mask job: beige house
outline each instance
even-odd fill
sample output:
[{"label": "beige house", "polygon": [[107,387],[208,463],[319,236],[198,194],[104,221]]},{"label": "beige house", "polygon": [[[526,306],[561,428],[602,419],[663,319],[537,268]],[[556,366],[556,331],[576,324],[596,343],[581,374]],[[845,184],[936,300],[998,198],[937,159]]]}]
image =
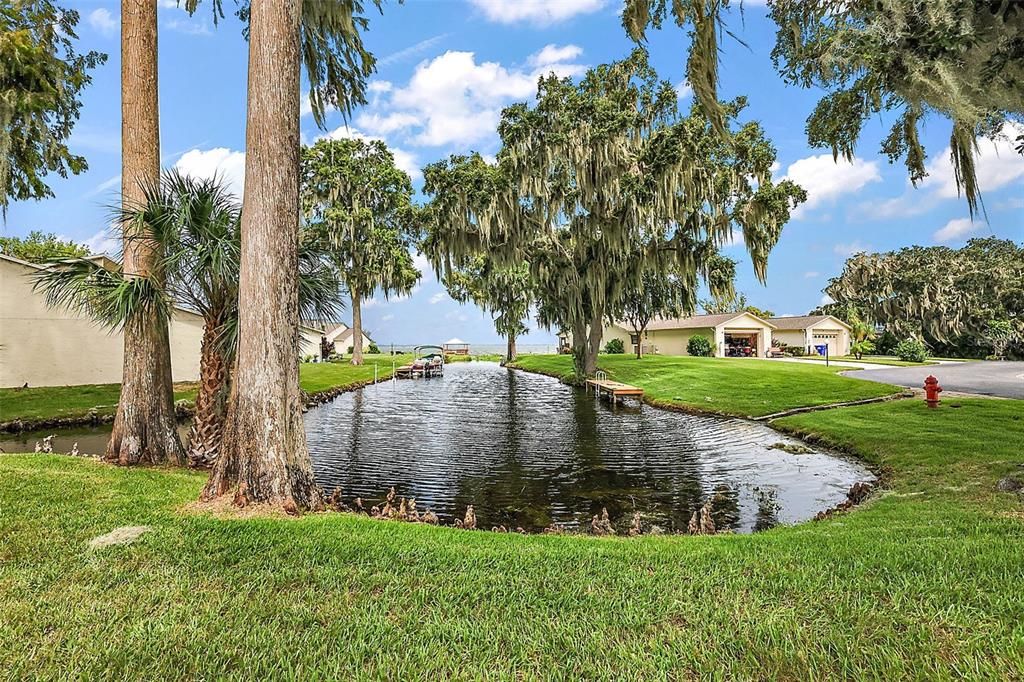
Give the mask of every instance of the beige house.
[{"label": "beige house", "polygon": [[[42,294],[33,290],[32,274],[44,268],[0,253],[0,387],[24,386],[48,386],[117,383],[121,381],[123,362],[123,335],[119,332],[111,332],[81,313],[48,307]],[[199,350],[201,345],[203,321],[200,316],[182,309],[175,309],[169,329],[173,381],[197,381],[199,374]]]},{"label": "beige house", "polygon": [[[343,323],[338,322],[333,324],[333,328],[330,326],[326,327],[330,330],[326,334],[327,340],[334,345],[335,352],[344,355],[350,353],[349,349],[354,346],[354,330]],[[362,335],[362,348],[365,353],[373,341],[364,332]]]},{"label": "beige house", "polygon": [[641,343],[644,354],[686,355],[688,343],[691,337],[698,335],[706,337],[711,341],[715,356],[750,356],[765,357],[775,329],[774,324],[746,312],[709,315],[699,315],[683,318],[655,320],[649,324],[641,339],[637,338],[627,323],[619,322],[605,327],[603,337],[605,343],[614,338],[621,339],[627,352],[636,352],[636,344]]},{"label": "beige house", "polygon": [[[32,274],[44,268],[0,253],[0,387],[29,386],[50,386],[119,383],[122,377],[123,361],[123,336],[119,331],[111,332],[80,312],[49,308],[42,293],[33,290]],[[174,382],[198,381],[203,322],[201,316],[181,308],[175,308],[169,328],[172,374]],[[303,326],[300,330],[300,346],[314,348],[309,353],[317,353],[322,331]],[[117,263],[104,256],[90,258],[107,268],[119,267]]]},{"label": "beige house", "polygon": [[770,322],[774,325],[773,339],[792,347],[800,347],[813,354],[815,346],[826,345],[830,356],[844,356],[849,354],[851,342],[851,326],[831,315],[816,315],[772,318]]}]

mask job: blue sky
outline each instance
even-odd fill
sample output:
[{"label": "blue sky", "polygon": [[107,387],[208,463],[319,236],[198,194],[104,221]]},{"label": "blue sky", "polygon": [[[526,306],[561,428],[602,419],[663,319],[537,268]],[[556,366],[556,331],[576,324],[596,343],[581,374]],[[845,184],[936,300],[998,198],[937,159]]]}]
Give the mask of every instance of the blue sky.
[{"label": "blue sky", "polygon": [[[990,223],[970,221],[965,203],[957,198],[948,161],[949,122],[939,119],[927,120],[923,133],[931,176],[916,190],[910,187],[902,165],[892,166],[877,151],[892,122],[887,116],[867,123],[855,162],[834,164],[829,151],[808,148],[803,127],[819,93],[784,86],[768,59],[774,34],[761,6],[748,0],[743,18],[734,14],[730,26],[748,45],[728,42],[721,63],[722,97],[744,94],[750,99],[745,118],[759,120],[778,149],[778,177],[790,176],[808,190],[809,200],[783,232],[780,243],[770,257],[767,285],[757,283],[740,244],[725,251],[740,262],[738,286],[753,304],[784,314],[803,314],[821,302],[824,283],[839,272],[846,257],[857,250],[888,250],[912,244],[959,246],[972,236],[994,235],[1024,242],[1024,161],[1007,142],[997,148],[983,140],[979,174]],[[370,84],[370,103],[356,111],[347,129],[336,111],[328,117],[328,131],[318,130],[308,112],[302,116],[302,131],[306,142],[326,134],[384,138],[418,186],[421,166],[452,154],[475,150],[492,155],[497,149],[496,123],[502,106],[531,98],[538,75],[553,70],[566,76],[627,55],[633,46],[619,24],[619,0],[407,0],[404,5],[388,4],[382,16],[372,15],[366,43],[380,61]],[[197,174],[223,173],[241,189],[244,147],[247,48],[233,15],[214,28],[207,3],[191,19],[171,0],[160,0],[160,93],[163,162]],[[67,179],[51,178],[55,199],[16,203],[9,210],[3,233],[20,236],[36,228],[87,243],[99,250],[115,248],[105,236],[110,204],[116,201],[120,173],[119,4],[113,0],[81,0],[70,3],[81,12],[80,48],[107,52],[110,60],[95,72],[71,146],[89,159],[89,172]],[[453,336],[484,344],[498,340],[488,315],[449,300],[431,272],[427,272],[412,297],[388,301],[378,296],[366,304],[363,324],[380,343],[439,342]],[[685,105],[690,97],[682,80],[686,35],[676,27],[649,34],[650,58],[661,76],[678,84]],[[539,329],[523,342],[547,343],[554,337]]]}]

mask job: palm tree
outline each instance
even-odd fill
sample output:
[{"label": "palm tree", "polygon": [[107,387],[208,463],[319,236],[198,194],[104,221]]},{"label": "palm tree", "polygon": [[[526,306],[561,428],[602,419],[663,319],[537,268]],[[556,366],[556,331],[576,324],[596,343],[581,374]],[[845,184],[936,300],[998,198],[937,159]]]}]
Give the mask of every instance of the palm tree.
[{"label": "palm tree", "polygon": [[[65,260],[38,275],[36,286],[45,291],[49,305],[80,309],[110,328],[121,329],[133,316],[143,313],[166,321],[177,304],[201,315],[204,321],[200,363],[200,383],[189,440],[188,459],[191,466],[210,466],[218,458],[228,406],[231,371],[237,348],[238,291],[240,255],[240,205],[219,179],[199,180],[171,171],[165,172],[158,183],[143,186],[144,202],[125,205],[119,210],[118,222],[126,234],[135,234],[134,225],[147,224],[148,234],[162,255],[147,278],[128,277],[121,271],[108,271],[86,259]],[[333,317],[340,305],[339,283],[332,267],[311,239],[299,249],[300,275],[299,300],[303,317]]]},{"label": "palm tree", "polygon": [[[184,451],[176,430],[167,320],[152,307],[144,306],[134,311],[124,322],[124,356],[121,394],[106,455],[107,459],[123,465],[142,463],[184,463]],[[146,187],[158,181],[160,173],[160,149],[157,74],[157,0],[122,0],[121,28],[122,148],[122,200],[129,205],[135,205],[144,200]],[[122,271],[125,278],[149,278],[153,272],[155,261],[161,257],[156,242],[148,238],[148,227],[143,223],[135,223],[124,234]]]},{"label": "palm tree", "polygon": [[[364,101],[365,81],[374,68],[374,58],[364,49],[359,32],[367,28],[361,0],[252,0],[242,5],[241,17],[247,21],[249,50],[246,137],[245,192],[241,219],[242,245],[240,256],[238,362],[221,455],[201,496],[207,500],[231,493],[236,504],[271,503],[293,511],[321,508],[324,499],[314,480],[301,416],[303,409],[293,348],[298,334],[299,153],[300,67],[304,66],[310,83],[310,100],[317,125],[324,126],[324,111],[334,106],[347,115],[353,105]],[[193,12],[199,0],[186,0],[186,9]],[[212,1],[216,13],[221,0]],[[379,8],[383,0],[369,0]]]}]

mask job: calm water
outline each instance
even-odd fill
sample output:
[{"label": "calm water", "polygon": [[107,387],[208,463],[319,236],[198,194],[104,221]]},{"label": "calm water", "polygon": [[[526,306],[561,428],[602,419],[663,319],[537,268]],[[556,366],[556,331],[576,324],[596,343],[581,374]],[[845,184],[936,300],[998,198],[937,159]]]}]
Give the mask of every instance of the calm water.
[{"label": "calm water", "polygon": [[[626,528],[635,509],[642,513],[646,527],[653,523],[669,531],[685,529],[692,512],[713,497],[716,525],[744,532],[805,520],[842,501],[853,482],[874,479],[867,470],[854,461],[823,451],[795,455],[768,446],[782,442],[797,443],[762,425],[742,420],[693,416],[645,407],[612,407],[549,377],[507,370],[494,363],[451,363],[441,379],[390,381],[345,394],[306,414],[306,429],[317,477],[327,493],[340,486],[347,501],[357,496],[375,504],[392,485],[401,496],[416,497],[418,510],[432,509],[448,524],[473,504],[481,527],[500,525],[540,530],[554,523],[588,530],[590,518],[605,506],[618,527]],[[103,453],[110,427],[58,430],[53,450],[67,453],[76,441],[82,453]],[[7,452],[31,451],[45,433],[0,436],[0,446]]]},{"label": "calm water", "polygon": [[307,434],[318,480],[328,492],[339,486],[347,499],[357,496],[376,502],[391,485],[402,495],[416,498],[418,510],[431,509],[448,523],[473,503],[481,527],[503,525],[537,531],[554,523],[584,527],[603,506],[624,528],[635,509],[641,511],[645,521],[670,531],[684,529],[693,511],[714,495],[716,524],[739,531],[751,531],[805,520],[842,501],[853,482],[874,479],[867,470],[855,462],[827,453],[790,454],[768,446],[781,442],[795,443],[765,426],[745,421],[693,416],[646,407],[614,408],[548,377],[503,369],[495,363],[449,364],[443,379],[392,381],[351,392],[307,414]]}]

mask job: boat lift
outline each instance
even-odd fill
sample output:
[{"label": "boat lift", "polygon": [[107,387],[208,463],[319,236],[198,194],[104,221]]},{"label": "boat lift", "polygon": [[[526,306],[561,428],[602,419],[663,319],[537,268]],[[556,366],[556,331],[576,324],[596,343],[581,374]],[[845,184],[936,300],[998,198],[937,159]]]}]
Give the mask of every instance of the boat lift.
[{"label": "boat lift", "polygon": [[404,365],[395,369],[394,376],[401,379],[414,378],[430,378],[444,376],[444,350],[441,346],[433,345],[424,345],[414,347],[414,354],[417,358],[410,364]]}]

